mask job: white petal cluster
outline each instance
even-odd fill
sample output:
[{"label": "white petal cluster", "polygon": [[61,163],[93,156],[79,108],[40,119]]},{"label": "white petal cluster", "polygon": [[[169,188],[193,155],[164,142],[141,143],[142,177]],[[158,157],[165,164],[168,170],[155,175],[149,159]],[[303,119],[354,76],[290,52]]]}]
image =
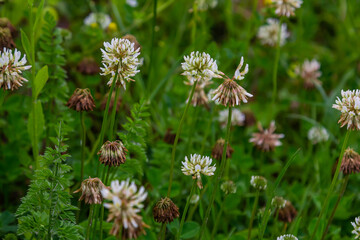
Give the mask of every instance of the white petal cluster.
[{"label": "white petal cluster", "polygon": [[133,7],[137,7],[138,5],[138,4],[137,0],[126,0],[126,2],[129,6]]},{"label": "white petal cluster", "polygon": [[284,16],[288,17],[293,16],[295,15],[294,11],[296,10],[294,9],[300,8],[301,4],[302,4],[302,0],[273,0],[273,2],[276,6],[276,8],[275,13],[280,16]]},{"label": "white petal cluster", "polygon": [[248,64],[245,65],[244,70],[240,72],[241,68],[242,68],[244,63],[244,59],[242,55],[240,62],[240,63],[236,70],[234,75],[234,79],[238,80],[242,80],[244,79],[246,74],[248,73],[249,69]]},{"label": "white petal cluster", "polygon": [[321,77],[322,73],[321,74],[320,68],[321,64],[315,59],[313,59],[310,61],[307,59],[306,59],[301,66],[296,68],[295,72],[299,75],[300,75],[303,80],[305,81],[304,85],[309,88],[311,88],[315,86],[316,85],[321,85],[321,81],[317,78]]},{"label": "white petal cluster", "polygon": [[[232,111],[231,125],[234,126],[243,126],[245,122],[245,114],[243,113],[238,109],[234,108]],[[228,115],[229,113],[227,109],[226,109],[219,112],[219,116],[218,120],[221,124],[222,127],[225,127],[227,123],[228,119]]]},{"label": "white petal cluster", "polygon": [[111,23],[111,19],[109,15],[104,13],[99,12],[97,13],[90,13],[84,20],[84,24],[90,26],[94,24],[99,24],[102,29],[107,29],[110,23]]},{"label": "white petal cluster", "polygon": [[198,11],[206,11],[209,7],[211,8],[215,8],[217,6],[218,2],[218,0],[196,0]]},{"label": "white petal cluster", "polygon": [[[140,54],[140,48],[134,49],[134,43],[132,43],[127,39],[117,38],[113,38],[110,43],[108,42],[104,42],[105,49],[101,49],[102,53],[102,62],[104,67],[99,69],[103,71],[100,75],[106,75],[111,74],[110,82],[106,83],[110,86],[114,80],[122,85],[126,90],[126,82],[133,79],[129,78],[134,76],[141,71],[136,68],[141,64],[138,57]],[[117,79],[114,79],[117,71],[118,71]]]},{"label": "white petal cluster", "polygon": [[[278,42],[278,37],[280,29],[280,25],[278,20],[276,19],[271,18],[267,19],[267,25],[260,26],[257,36],[260,40],[263,45],[276,46]],[[287,27],[285,23],[284,22],[281,26],[280,41],[280,46],[284,45],[286,40],[290,35],[287,31]]]},{"label": "white petal cluster", "polygon": [[193,194],[190,200],[191,205],[192,204],[195,204],[199,201],[200,197],[198,194]]},{"label": "white petal cluster", "polygon": [[360,90],[356,89],[358,90],[348,90],[346,91],[342,90],[341,92],[342,100],[338,97],[335,103],[332,107],[337,110],[341,111],[341,116],[338,122],[339,123],[340,123],[342,127],[346,125],[347,129],[356,130],[360,130]]},{"label": "white petal cluster", "polygon": [[329,139],[329,135],[326,129],[322,127],[317,126],[313,126],[308,132],[308,139],[314,144],[320,143],[321,142],[325,142]]},{"label": "white petal cluster", "polygon": [[121,183],[117,180],[111,182],[111,191],[104,187],[101,191],[103,198],[111,201],[111,203],[105,203],[104,205],[110,211],[108,220],[121,219],[123,225],[125,229],[134,229],[139,228],[137,219],[139,218],[138,214],[144,206],[143,203],[147,196],[147,192],[145,192],[145,189],[142,185],[138,191],[137,187],[134,182],[130,182],[129,178],[125,181],[121,181]]},{"label": "white petal cluster", "polygon": [[285,207],[286,205],[287,200],[284,199],[284,198],[277,196],[273,197],[273,198],[271,202],[272,207],[275,208],[280,209]]},{"label": "white petal cluster", "polygon": [[15,49],[13,53],[11,49],[4,48],[2,52],[0,50],[0,88],[4,88],[6,90],[12,90],[16,89],[21,86],[24,81],[27,82],[28,80],[21,76],[22,72],[31,68],[31,65],[25,65],[27,61],[25,53],[22,59],[21,56],[21,52]]},{"label": "white petal cluster", "polygon": [[355,229],[351,232],[355,235],[355,239],[356,239],[360,238],[360,217],[356,217],[355,220],[355,222],[351,222],[351,223],[354,228]]},{"label": "white petal cluster", "polygon": [[260,190],[266,190],[267,186],[267,181],[264,177],[260,176],[252,176],[250,182],[250,183],[255,189]]},{"label": "white petal cluster", "polygon": [[182,75],[186,76],[189,81],[189,83],[187,84],[193,85],[194,82],[197,81],[200,83],[207,82],[211,80],[213,78],[221,78],[219,70],[215,60],[212,59],[210,55],[205,52],[201,53],[197,51],[191,53],[190,56],[184,56],[185,61],[181,64],[184,71]]},{"label": "white petal cluster", "polygon": [[185,159],[186,160],[182,162],[182,169],[181,167],[182,172],[186,175],[192,175],[194,179],[198,179],[198,184],[199,188],[202,188],[201,182],[201,178],[200,174],[203,174],[209,176],[213,176],[216,169],[216,164],[212,165],[211,167],[212,160],[210,157],[206,156],[202,156],[198,154],[192,154],[189,159],[186,155]]},{"label": "white petal cluster", "polygon": [[291,234],[287,234],[285,235],[284,235],[277,237],[277,240],[298,240],[298,238]]}]

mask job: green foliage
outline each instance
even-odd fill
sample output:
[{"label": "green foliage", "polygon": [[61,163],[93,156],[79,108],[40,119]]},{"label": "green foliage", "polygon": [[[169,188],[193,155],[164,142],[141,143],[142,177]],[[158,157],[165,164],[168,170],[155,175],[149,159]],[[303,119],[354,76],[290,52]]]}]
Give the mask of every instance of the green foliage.
[{"label": "green foliage", "polygon": [[40,159],[41,168],[35,171],[34,177],[29,187],[28,194],[20,201],[22,202],[16,213],[19,222],[18,235],[24,235],[30,233],[37,239],[83,239],[80,233],[81,228],[75,224],[75,220],[74,211],[78,209],[71,205],[70,199],[69,188],[71,186],[70,175],[71,167],[64,162],[71,156],[66,153],[68,146],[63,144],[65,140],[62,135],[62,130],[60,125],[57,139],[53,142],[56,144],[55,148],[47,148],[44,155]]}]

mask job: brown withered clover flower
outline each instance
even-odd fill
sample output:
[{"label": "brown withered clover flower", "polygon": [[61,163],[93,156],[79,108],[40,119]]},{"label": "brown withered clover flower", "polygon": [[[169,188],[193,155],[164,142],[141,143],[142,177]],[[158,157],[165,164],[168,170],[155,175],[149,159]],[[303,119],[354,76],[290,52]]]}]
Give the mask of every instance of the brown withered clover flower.
[{"label": "brown withered clover flower", "polygon": [[73,94],[68,101],[66,105],[67,106],[71,109],[75,110],[79,112],[86,111],[94,111],[92,110],[96,107],[94,102],[93,98],[89,89],[83,89],[77,88],[74,92]]},{"label": "brown withered clover flower", "polygon": [[76,193],[81,192],[81,197],[80,195],[79,201],[80,201],[84,200],[86,204],[101,204],[103,200],[103,198],[101,194],[101,190],[106,187],[99,178],[93,178],[89,177],[89,178],[84,180],[81,184],[80,188],[73,193]]},{"label": "brown withered clover flower", "polygon": [[[225,140],[221,138],[217,140],[215,145],[214,146],[212,150],[212,152],[211,156],[215,159],[221,161],[224,147],[225,143]],[[232,147],[228,144],[226,152],[226,158],[231,158],[232,154],[234,151]]]},{"label": "brown withered clover flower", "polygon": [[12,38],[15,38],[17,34],[17,31],[10,21],[9,19],[5,18],[0,18],[0,28],[8,28],[10,31]]},{"label": "brown withered clover flower", "polygon": [[290,223],[294,220],[297,215],[297,212],[295,208],[290,201],[286,201],[285,206],[285,207],[279,209],[278,217],[278,221],[279,220],[283,222],[287,222]]},{"label": "brown withered clover flower", "polygon": [[264,151],[270,151],[274,150],[275,147],[282,145],[280,141],[281,138],[284,138],[284,134],[276,134],[274,133],[276,128],[275,125],[275,121],[271,121],[269,128],[264,130],[261,124],[259,122],[258,125],[259,132],[254,134],[253,132],[252,137],[248,142],[252,142],[255,146]]},{"label": "brown withered clover flower", "polygon": [[0,49],[6,48],[11,49],[16,48],[16,44],[14,42],[9,28],[0,28]]},{"label": "brown withered clover flower", "polygon": [[77,70],[81,73],[85,75],[94,75],[99,73],[100,71],[100,67],[97,62],[96,62],[94,58],[90,57],[85,57],[79,62],[77,66]]},{"label": "brown withered clover flower", "polygon": [[344,175],[348,175],[354,173],[359,173],[360,171],[360,155],[355,151],[351,148],[349,148],[345,150],[340,170],[342,171]]},{"label": "brown withered clover flower", "polygon": [[134,50],[137,50],[139,47],[141,51],[141,46],[137,40],[136,37],[130,34],[127,34],[121,38],[129,40],[131,43],[134,43]]},{"label": "brown withered clover flower", "polygon": [[[209,101],[207,96],[205,93],[204,89],[206,84],[205,83],[203,84],[198,84],[195,89],[191,103],[194,107],[199,106],[205,106],[207,109],[208,107],[208,103]],[[188,98],[187,101],[189,100]]]},{"label": "brown withered clover flower", "polygon": [[120,140],[117,140],[112,142],[108,141],[104,143],[98,153],[99,156],[100,154],[99,160],[102,164],[113,167],[118,166],[124,163],[125,163],[126,159],[127,151],[128,151]]},{"label": "brown withered clover flower", "polygon": [[153,209],[153,215],[156,222],[163,223],[169,223],[173,221],[174,219],[179,217],[179,208],[174,204],[170,198],[166,197],[158,201]]}]

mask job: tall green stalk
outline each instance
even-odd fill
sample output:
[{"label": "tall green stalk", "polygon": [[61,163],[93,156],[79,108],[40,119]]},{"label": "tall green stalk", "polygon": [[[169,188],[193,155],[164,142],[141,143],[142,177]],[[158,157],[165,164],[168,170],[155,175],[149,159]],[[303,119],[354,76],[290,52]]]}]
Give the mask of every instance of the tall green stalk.
[{"label": "tall green stalk", "polygon": [[248,232],[248,238],[246,239],[250,240],[251,238],[251,233],[254,219],[258,204],[259,196],[260,196],[260,192],[258,189],[256,192],[255,200],[253,205],[252,214],[250,220]]},{"label": "tall green stalk", "polygon": [[272,104],[275,104],[277,96],[277,78],[278,68],[280,55],[281,29],[282,23],[282,19],[281,17],[279,23],[279,27],[276,49],[275,61],[274,63],[273,74],[272,78],[273,84]]},{"label": "tall green stalk", "polygon": [[85,240],[89,240],[90,236],[90,231],[92,224],[92,218],[94,209],[94,205],[93,203],[90,207],[90,210],[88,218],[88,222],[86,234]]},{"label": "tall green stalk", "polygon": [[[84,167],[85,155],[86,137],[86,129],[84,119],[85,112],[83,111],[81,112],[80,113],[81,131],[81,139],[82,137],[81,146],[81,181],[85,180],[84,179]],[[81,210],[82,201],[79,201],[78,203],[78,207],[79,209],[76,214],[76,222],[78,223]]]},{"label": "tall green stalk", "polygon": [[189,107],[190,107],[193,96],[197,83],[197,81],[195,81],[192,87],[189,99],[179,124],[178,130],[177,130],[172,151],[171,163],[169,179],[169,184],[168,188],[167,197],[170,197],[171,190],[173,179],[173,173],[175,161],[176,149],[183,124],[187,114]]},{"label": "tall green stalk", "polygon": [[115,97],[112,110],[110,123],[109,134],[109,140],[112,141],[113,141],[113,137],[115,131],[116,133],[116,129],[114,129],[115,122],[116,116],[117,104],[119,96],[120,91],[120,87],[117,87],[115,95]]},{"label": "tall green stalk", "polygon": [[226,154],[229,141],[230,137],[231,120],[232,116],[232,107],[229,107],[227,127],[225,142],[223,150],[222,158],[220,166],[220,169],[217,174],[212,194],[209,203],[209,205],[206,211],[201,228],[200,233],[199,240],[201,240],[204,234],[204,233],[207,223],[215,198],[219,185],[221,179],[223,174],[226,163]]},{"label": "tall green stalk", "polygon": [[[217,216],[216,215],[216,220],[214,225],[213,228],[211,235],[211,240],[213,240],[217,231],[219,223],[221,219],[221,216],[223,212],[225,204],[221,204],[219,212]],[[225,195],[223,202],[227,201],[226,200],[227,195]]]},{"label": "tall green stalk", "polygon": [[193,182],[190,194],[187,200],[182,216],[179,229],[177,234],[176,239],[179,240],[182,231],[186,216],[189,206],[191,198],[194,192],[197,185],[197,179],[194,179]]},{"label": "tall green stalk", "polygon": [[154,1],[153,6],[153,14],[152,25],[151,42],[150,56],[149,71],[148,70],[149,77],[148,88],[151,92],[152,86],[152,79],[151,74],[153,66],[153,62],[155,42],[155,30],[157,14],[157,0],[152,0]]},{"label": "tall green stalk", "polygon": [[331,184],[324,202],[323,203],[322,208],[318,217],[315,227],[311,236],[310,240],[312,240],[314,239],[322,217],[325,213],[326,212],[328,203],[333,192],[337,181],[340,170],[341,165],[343,158],[344,152],[349,138],[350,132],[351,131],[347,130],[344,141],[343,143],[341,152],[339,157],[337,166],[336,171],[333,177]]}]

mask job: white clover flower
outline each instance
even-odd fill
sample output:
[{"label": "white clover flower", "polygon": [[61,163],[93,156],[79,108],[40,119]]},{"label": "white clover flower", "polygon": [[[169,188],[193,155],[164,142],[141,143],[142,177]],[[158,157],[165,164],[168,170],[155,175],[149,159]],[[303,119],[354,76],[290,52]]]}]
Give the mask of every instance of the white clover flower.
[{"label": "white clover flower", "polygon": [[242,69],[244,63],[244,59],[243,56],[242,56],[239,64],[236,70],[234,75],[234,79],[238,80],[242,80],[244,79],[246,74],[248,73],[249,69],[249,68],[248,64],[245,65],[244,70],[240,72],[240,69]]},{"label": "white clover flower", "polygon": [[143,228],[146,224],[142,222],[142,217],[138,214],[144,206],[143,203],[147,197],[147,193],[145,192],[145,188],[142,186],[138,189],[134,182],[130,182],[129,178],[125,181],[121,181],[121,183],[117,180],[111,181],[111,190],[104,188],[101,191],[103,198],[112,202],[108,203],[105,203],[104,206],[109,209],[109,213],[107,221],[114,221],[114,225],[110,233],[114,235],[119,232],[119,224],[123,226],[128,234],[134,238],[134,234],[138,234],[139,230]]},{"label": "white clover flower", "polygon": [[24,81],[27,82],[28,80],[21,76],[22,72],[31,68],[30,64],[26,66],[25,65],[27,61],[26,58],[26,53],[20,61],[21,56],[21,52],[15,49],[13,53],[11,49],[4,48],[2,52],[0,50],[0,88],[4,88],[6,90],[12,90],[17,89],[21,86]]},{"label": "white clover flower", "polygon": [[[243,113],[238,109],[235,108],[233,109],[232,110],[231,125],[234,126],[243,126],[245,122],[245,114]],[[224,127],[227,125],[229,111],[226,109],[219,112],[219,116],[218,120],[223,128]]]},{"label": "white clover flower", "polygon": [[216,169],[216,164],[212,165],[211,167],[212,160],[211,158],[206,156],[202,156],[198,154],[192,154],[191,156],[190,154],[190,159],[186,156],[184,161],[182,163],[182,169],[181,167],[182,172],[186,175],[192,175],[194,179],[198,179],[198,186],[201,190],[202,186],[200,173],[209,176],[213,176]]},{"label": "white clover flower", "polygon": [[293,16],[295,15],[294,11],[296,10],[294,9],[300,8],[301,4],[302,4],[302,0],[272,0],[273,2],[274,4],[275,2],[276,8],[275,13],[280,16],[284,16],[288,17]]},{"label": "white clover flower", "polygon": [[287,200],[284,199],[284,198],[277,196],[273,197],[273,198],[271,202],[272,207],[275,208],[280,209],[285,207],[286,205]]},{"label": "white clover flower", "polygon": [[231,194],[235,194],[237,190],[237,187],[233,181],[226,181],[222,183],[220,189],[221,187],[221,189],[226,195]]},{"label": "white clover flower", "polygon": [[338,97],[335,103],[332,107],[337,110],[341,111],[341,116],[338,122],[339,123],[341,124],[341,127],[347,125],[347,129],[354,130],[360,130],[360,90],[356,89],[358,90],[349,90],[345,91],[343,90],[341,91],[342,99]]},{"label": "white clover flower", "polygon": [[138,6],[138,4],[137,0],[126,0],[126,2],[129,6],[133,7],[133,8]]},{"label": "white clover flower", "polygon": [[209,7],[211,8],[215,8],[217,6],[218,2],[218,0],[195,0],[197,4],[197,7],[199,11],[206,11]]},{"label": "white clover flower", "polygon": [[186,61],[181,64],[184,71],[182,75],[186,76],[189,81],[188,85],[193,85],[196,80],[200,83],[207,82],[211,80],[213,78],[221,78],[220,74],[222,73],[219,71],[215,60],[212,59],[209,54],[205,53],[206,52],[201,53],[197,51],[198,52],[193,52],[188,56],[184,56],[184,60]]},{"label": "white clover flower", "polygon": [[317,126],[313,126],[308,132],[308,139],[314,144],[320,143],[321,142],[325,142],[329,139],[329,135],[326,129],[322,127]]},{"label": "white clover flower", "polygon": [[200,197],[198,194],[193,194],[190,200],[191,205],[192,204],[195,204],[199,201]]},{"label": "white clover flower", "polygon": [[[110,43],[108,42],[104,42],[105,49],[101,49],[102,53],[102,61],[104,68],[99,68],[104,72],[100,75],[106,75],[111,74],[111,78],[107,84],[111,87],[113,80],[120,84],[126,89],[126,81],[135,81],[130,78],[136,75],[141,70],[136,70],[140,63],[138,56],[140,55],[140,48],[134,49],[134,43],[132,43],[127,39],[117,38],[113,38]],[[117,71],[118,71],[117,79],[114,79]]]},{"label": "white clover flower", "polygon": [[[260,40],[263,45],[268,45],[273,47],[277,45],[278,41],[278,37],[280,28],[279,21],[276,19],[271,18],[267,19],[267,25],[260,26],[257,36]],[[284,45],[286,40],[290,35],[287,31],[287,26],[284,22],[281,26],[280,41],[280,46]]]},{"label": "white clover flower", "polygon": [[291,234],[287,234],[285,235],[284,235],[277,237],[277,240],[298,240],[298,238]]},{"label": "white clover flower", "polygon": [[360,238],[360,217],[356,217],[355,220],[355,222],[351,222],[351,223],[354,228],[355,229],[351,232],[355,235],[355,239],[356,239]]},{"label": "white clover flower", "polygon": [[250,182],[251,185],[256,189],[260,191],[261,189],[261,191],[266,190],[267,186],[267,181],[264,177],[260,176],[252,176]]},{"label": "white clover flower", "polygon": [[314,88],[315,85],[320,85],[323,83],[318,79],[321,75],[320,66],[321,66],[319,62],[318,61],[314,59],[310,61],[306,59],[301,66],[296,68],[295,71],[298,75],[300,75],[303,80],[304,78],[304,86],[307,88]]},{"label": "white clover flower", "polygon": [[107,29],[111,22],[111,19],[109,15],[104,13],[99,12],[97,13],[90,13],[84,20],[84,24],[88,26],[91,26],[95,24],[99,24],[102,29]]}]

